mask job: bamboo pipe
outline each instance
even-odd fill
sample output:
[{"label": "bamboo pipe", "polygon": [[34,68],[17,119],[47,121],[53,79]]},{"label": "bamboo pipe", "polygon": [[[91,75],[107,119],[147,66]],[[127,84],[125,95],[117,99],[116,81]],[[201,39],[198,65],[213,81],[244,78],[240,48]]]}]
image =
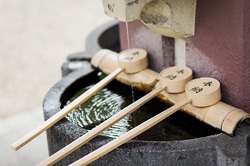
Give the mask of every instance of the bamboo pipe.
[{"label": "bamboo pipe", "polygon": [[[69,113],[86,101],[114,79],[119,74],[124,71],[129,74],[138,72],[145,69],[148,65],[147,58],[147,54],[145,50],[139,49],[129,49],[131,50],[126,50],[120,53],[120,55],[118,59],[120,66],[110,74],[87,91],[57,113],[54,115],[49,119],[39,126],[17,141],[15,143],[11,145],[11,148],[16,151],[25,145],[43,132],[48,129],[56,123],[63,118]],[[104,57],[110,54],[112,54],[112,52],[108,50],[101,50],[92,60],[93,65],[99,65]]]},{"label": "bamboo pipe", "polygon": [[152,127],[177,111],[184,106],[191,103],[195,106],[198,107],[206,107],[217,103],[221,98],[220,87],[220,83],[216,80],[212,78],[199,78],[201,79],[196,79],[191,81],[185,86],[185,90],[187,95],[187,98],[175,104],[175,105],[144,122],[126,133],[94,151],[82,158],[70,165],[71,166],[87,165],[101,157],[130,140]]},{"label": "bamboo pipe", "polygon": [[[172,67],[170,68],[164,69],[160,75],[161,79],[161,81],[164,85],[160,87],[157,88],[138,100],[125,108],[102,123],[91,130],[90,131],[71,143],[57,152],[38,164],[38,166],[49,165],[55,164],[57,162],[66,156],[85,144],[89,141],[108,128],[126,116],[132,113],[133,112],[148,101],[164,90],[165,90],[169,93],[179,93],[185,91],[185,87],[186,83],[190,81],[192,78],[192,71],[190,68],[184,67]],[[175,78],[169,77],[166,76],[171,76],[175,74]]]},{"label": "bamboo pipe", "polygon": [[[181,110],[193,116],[199,120],[228,134],[233,135],[235,129],[238,123],[239,123],[245,119],[250,117],[250,115],[244,111],[238,108],[229,105],[221,101],[211,106],[202,108],[193,107],[195,106],[189,104],[183,107]],[[133,85],[134,88],[147,92],[151,91],[153,87],[159,87],[163,83],[158,82],[159,78],[159,73],[156,72],[148,68],[138,73],[136,73],[131,76],[125,73],[121,73],[120,75],[116,77],[116,80],[127,85]],[[108,74],[115,70],[118,67],[117,54],[113,54],[105,57],[102,61],[98,66],[99,69],[106,74]],[[173,105],[173,104],[178,102],[182,100],[186,97],[186,93],[173,94],[163,91],[156,97],[160,100],[165,103]]]}]

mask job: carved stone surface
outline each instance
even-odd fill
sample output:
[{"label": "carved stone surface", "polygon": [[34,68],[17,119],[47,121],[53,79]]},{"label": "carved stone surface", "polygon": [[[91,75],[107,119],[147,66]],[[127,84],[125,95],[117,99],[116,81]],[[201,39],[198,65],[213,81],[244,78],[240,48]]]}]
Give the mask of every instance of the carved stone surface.
[{"label": "carved stone surface", "polygon": [[149,2],[151,0],[102,0],[104,9],[104,12],[111,17],[115,18],[121,21],[131,21],[139,19],[141,11],[145,4]]},{"label": "carved stone surface", "polygon": [[140,20],[147,26],[152,30],[159,34],[166,36],[177,38],[185,38],[193,35],[194,31],[196,4],[196,0],[177,0],[179,1],[173,0],[103,0],[104,12],[108,15],[114,18],[124,22],[132,21],[136,20]]},{"label": "carved stone surface", "polygon": [[159,34],[170,37],[177,38],[186,38],[190,36],[194,35],[195,19],[196,4],[196,0],[152,0],[152,1],[146,4],[142,10],[140,20],[148,27],[153,31]]}]

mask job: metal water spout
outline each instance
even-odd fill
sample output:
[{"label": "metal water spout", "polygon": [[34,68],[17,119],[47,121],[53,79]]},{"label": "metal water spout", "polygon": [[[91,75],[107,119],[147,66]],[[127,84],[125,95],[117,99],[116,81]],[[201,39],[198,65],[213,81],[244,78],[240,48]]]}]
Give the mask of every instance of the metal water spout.
[{"label": "metal water spout", "polygon": [[150,29],[155,32],[165,36],[176,38],[186,38],[194,35],[195,23],[196,4],[197,0],[103,0],[103,5],[105,13],[110,16],[124,22],[127,22],[135,20],[140,20]]}]

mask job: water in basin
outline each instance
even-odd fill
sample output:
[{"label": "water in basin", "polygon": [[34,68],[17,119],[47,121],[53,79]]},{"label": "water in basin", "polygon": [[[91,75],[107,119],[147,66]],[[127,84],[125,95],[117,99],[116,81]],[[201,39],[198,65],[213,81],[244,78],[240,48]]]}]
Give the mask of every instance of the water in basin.
[{"label": "water in basin", "polygon": [[[88,130],[89,130],[101,123],[127,106],[132,103],[131,88],[116,81],[112,81],[111,83],[100,91],[94,96],[80,106],[67,116],[66,118],[73,123]],[[219,131],[205,124],[186,114],[179,111],[147,131],[136,137],[135,139],[142,140],[166,141],[175,140],[180,140],[189,139],[211,135],[219,133]],[[162,103],[156,99],[153,99],[140,108],[136,111],[130,115],[121,120],[105,131],[101,135],[115,138],[118,137],[139,124],[168,108],[169,106],[164,103]],[[103,78],[104,74],[100,72],[99,73],[95,73],[97,78],[87,85],[78,90],[75,94],[68,99],[67,104],[74,100],[76,98],[90,88],[99,80]],[[136,100],[146,94],[142,92],[135,91],[134,96]]]}]

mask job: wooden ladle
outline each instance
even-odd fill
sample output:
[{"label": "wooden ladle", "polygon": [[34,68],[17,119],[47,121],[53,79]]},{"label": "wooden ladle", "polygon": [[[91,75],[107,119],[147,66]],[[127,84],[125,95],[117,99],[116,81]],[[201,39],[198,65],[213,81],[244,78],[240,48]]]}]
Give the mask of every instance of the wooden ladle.
[{"label": "wooden ladle", "polygon": [[[120,67],[103,79],[72,102],[54,115],[42,124],[23,137],[13,144],[12,143],[11,147],[14,151],[19,149],[39,135],[46,130],[52,126],[71,112],[76,108],[86,101],[114,79],[117,75],[124,71],[127,73],[136,73],[141,71],[147,68],[148,64],[147,59],[147,54],[145,50],[141,49],[134,48],[134,49],[125,50],[119,54],[118,59],[120,66]],[[111,52],[106,50],[102,50],[92,59],[92,63],[96,64],[97,63],[101,62],[101,61],[106,55],[110,53]]]},{"label": "wooden ladle", "polygon": [[[192,78],[192,71],[190,68],[184,67],[171,67],[164,70],[163,74],[165,78],[160,80],[164,83],[164,85],[160,87],[155,89],[125,108],[120,111],[116,114],[111,117],[82,136],[68,145],[38,164],[39,165],[51,165],[55,163],[61,159],[77,149],[82,146],[108,128],[126,116],[130,114],[136,110],[141,106],[154,97],[162,91],[165,90],[170,93],[179,93],[185,91],[185,84],[191,80]],[[175,78],[169,77],[167,76],[172,76],[173,74]]]},{"label": "wooden ladle", "polygon": [[[87,165],[88,164],[92,162],[113,150],[126,142],[132,139],[163,120],[171,115],[186,105],[191,103],[193,105],[197,107],[205,107],[210,106],[217,103],[221,99],[220,86],[220,82],[212,78],[199,78],[201,79],[197,79],[193,80],[186,84],[185,89],[187,97],[187,98],[179,102],[178,103],[155,116],[139,125],[121,136],[96,150],[77,161],[70,165],[71,166]],[[166,76],[163,73],[164,77]],[[173,78],[172,75],[171,78]],[[164,79],[166,78],[161,78]]]}]

